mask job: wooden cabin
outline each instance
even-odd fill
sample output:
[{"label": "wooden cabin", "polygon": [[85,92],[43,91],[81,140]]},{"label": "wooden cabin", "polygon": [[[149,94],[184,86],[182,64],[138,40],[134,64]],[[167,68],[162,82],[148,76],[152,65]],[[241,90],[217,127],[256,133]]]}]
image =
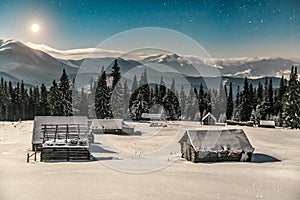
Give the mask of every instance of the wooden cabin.
[{"label": "wooden cabin", "polygon": [[34,148],[39,148],[42,146],[43,142],[43,135],[42,124],[45,125],[51,124],[54,125],[61,125],[72,124],[83,125],[88,126],[87,117],[85,116],[35,116],[34,120],[32,136],[32,150],[36,149]]},{"label": "wooden cabin", "polygon": [[208,125],[215,125],[217,121],[216,118],[215,116],[214,118],[214,114],[213,116],[210,112],[208,113],[203,117],[201,121],[203,123],[201,124]]},{"label": "wooden cabin", "polygon": [[205,162],[228,161],[251,161],[252,156],[254,149],[250,143],[246,135],[242,129],[231,129],[229,130],[187,130],[182,137],[179,142],[181,146],[182,157],[185,158],[189,161],[196,162]]},{"label": "wooden cabin", "polygon": [[75,116],[71,116],[67,117],[63,116],[36,116],[34,121],[34,125],[32,139],[32,146],[33,150],[37,149],[41,151],[41,155],[40,157],[41,161],[56,160],[89,160],[90,158],[89,143],[92,142],[92,135],[87,122],[87,117]]},{"label": "wooden cabin", "polygon": [[91,128],[93,133],[115,134],[129,134],[129,135],[134,133],[134,127],[131,127],[124,123],[123,119],[93,119],[91,124]]},{"label": "wooden cabin", "polygon": [[258,127],[259,125],[259,127],[270,128],[275,128],[275,121],[267,120],[260,120]]},{"label": "wooden cabin", "polygon": [[162,114],[147,113],[142,113],[141,117],[142,117],[143,120],[160,121],[163,121],[164,119]]}]

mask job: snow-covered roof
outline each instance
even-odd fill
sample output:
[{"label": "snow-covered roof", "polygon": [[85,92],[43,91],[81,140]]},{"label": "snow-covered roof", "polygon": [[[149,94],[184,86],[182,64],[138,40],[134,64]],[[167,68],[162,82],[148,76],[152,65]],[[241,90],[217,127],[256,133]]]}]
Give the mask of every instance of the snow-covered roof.
[{"label": "snow-covered roof", "polygon": [[187,130],[184,135],[180,140],[179,143],[183,143],[185,142],[190,144],[197,151],[219,151],[223,149],[224,147],[234,151],[253,151],[254,149],[252,145],[250,143],[246,135],[242,129],[229,129],[227,130]]},{"label": "snow-covered roof", "polygon": [[210,113],[210,112],[206,114],[202,119],[203,122],[207,117],[211,116],[215,122],[217,121],[215,117]]},{"label": "snow-covered roof", "polygon": [[162,119],[162,115],[160,114],[145,113],[142,113],[141,117],[145,119],[156,120],[161,120]]},{"label": "snow-covered roof", "polygon": [[42,133],[41,129],[42,129],[41,125],[44,124],[53,124],[57,125],[68,124],[73,124],[88,125],[86,116],[35,116],[34,121],[32,139],[32,144],[42,144],[43,140],[42,139]]},{"label": "snow-covered roof", "polygon": [[91,126],[92,129],[122,129],[123,123],[123,119],[93,119]]}]

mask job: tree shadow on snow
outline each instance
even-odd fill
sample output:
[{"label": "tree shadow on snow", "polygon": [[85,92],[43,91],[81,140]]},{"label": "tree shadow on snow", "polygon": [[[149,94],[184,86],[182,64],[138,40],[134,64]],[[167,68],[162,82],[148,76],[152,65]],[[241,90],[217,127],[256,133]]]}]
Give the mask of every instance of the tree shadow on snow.
[{"label": "tree shadow on snow", "polygon": [[261,163],[276,162],[280,162],[282,161],[272,156],[264,154],[258,153],[254,153],[252,156],[252,161],[250,162],[257,163]]}]

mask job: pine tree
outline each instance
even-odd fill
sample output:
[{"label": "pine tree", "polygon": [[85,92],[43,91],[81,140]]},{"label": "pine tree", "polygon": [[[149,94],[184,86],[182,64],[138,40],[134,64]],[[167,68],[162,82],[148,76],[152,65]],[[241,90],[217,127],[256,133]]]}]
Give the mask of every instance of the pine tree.
[{"label": "pine tree", "polygon": [[4,120],[3,114],[4,112],[2,111],[4,111],[3,107],[4,109],[4,82],[3,78],[1,78],[0,87],[0,121]]},{"label": "pine tree", "polygon": [[234,110],[233,99],[232,83],[230,83],[229,88],[229,93],[227,99],[227,106],[226,113],[226,117],[229,121],[232,117],[233,111]]},{"label": "pine tree", "polygon": [[221,120],[223,121],[225,117],[226,113],[226,106],[227,102],[226,97],[227,99],[226,94],[225,86],[222,84],[224,83],[220,83],[218,94],[218,96],[216,104],[216,111],[215,111],[217,115],[215,116],[218,117],[220,120],[220,117],[224,117]]},{"label": "pine tree", "polygon": [[73,79],[71,88],[72,94],[72,111],[73,115],[77,116],[78,114],[79,116],[80,110],[80,103],[81,99],[79,98],[81,98],[78,90],[77,89],[75,79]]},{"label": "pine tree", "polygon": [[159,94],[158,103],[164,106],[162,103],[164,98],[166,94],[166,90],[167,92],[166,87],[162,76],[161,78],[159,88]]},{"label": "pine tree", "polygon": [[112,68],[112,75],[113,79],[112,84],[112,89],[113,91],[115,87],[119,80],[120,80],[121,76],[120,71],[120,66],[119,68],[118,63],[116,59],[114,62],[114,64]]},{"label": "pine tree", "polygon": [[185,119],[186,115],[186,98],[187,98],[185,93],[183,85],[181,87],[179,98],[180,96],[179,102],[180,100],[181,114],[181,119]]},{"label": "pine tree", "polygon": [[65,69],[63,69],[63,72],[60,78],[60,80],[59,84],[58,89],[60,96],[60,107],[63,116],[68,116],[72,115],[72,92],[70,89],[70,85],[68,77],[66,73]]},{"label": "pine tree", "polygon": [[20,90],[21,96],[21,107],[22,105],[21,111],[22,115],[21,113],[21,117],[24,121],[26,118],[26,107],[28,98],[27,95],[27,91],[25,89],[24,83],[22,79],[21,84],[21,92]]},{"label": "pine tree", "polygon": [[235,104],[236,108],[239,107],[240,101],[240,88],[239,84],[237,88],[236,99]]},{"label": "pine tree", "polygon": [[40,103],[39,101],[41,112],[40,114],[44,116],[50,115],[49,114],[49,106],[47,100],[48,92],[46,86],[44,84],[43,82],[41,86],[41,90]]},{"label": "pine tree", "polygon": [[122,108],[123,112],[122,110],[123,119],[127,120],[128,118],[129,120],[129,108],[130,92],[127,84],[127,80],[125,80],[123,88],[123,103],[122,107],[123,109]]},{"label": "pine tree", "polygon": [[198,109],[198,101],[194,92],[192,88],[191,87],[189,94],[189,95],[186,102],[186,109],[185,114],[186,112],[186,118],[191,120],[195,120],[195,116]]},{"label": "pine tree", "polygon": [[291,70],[290,79],[288,85],[287,90],[284,96],[283,115],[286,126],[291,128],[294,129],[300,128],[300,109],[299,111],[300,105],[300,84],[298,78],[298,74],[297,69],[298,68],[293,66]]},{"label": "pine tree", "polygon": [[251,115],[253,107],[252,106],[252,96],[251,98],[252,93],[250,89],[249,83],[247,78],[246,76],[244,83],[244,89],[242,95],[241,104],[240,102],[241,109],[240,118],[242,121],[246,121],[250,120]]},{"label": "pine tree", "polygon": [[[60,91],[58,90],[58,86],[55,80],[53,80],[52,85],[49,92],[47,96],[47,100],[49,107],[50,115],[55,116],[62,116],[63,114],[62,109],[61,111],[61,106],[60,102],[61,98]],[[29,100],[29,104],[32,104],[31,103],[33,94],[32,96],[31,92],[32,93],[31,87],[30,90],[29,94],[30,94]],[[28,106],[31,107],[30,105]]]},{"label": "pine tree", "polygon": [[79,110],[79,115],[84,116],[88,116],[88,97],[86,92],[85,94],[84,88],[83,86],[81,90],[80,101],[79,108],[80,112]]},{"label": "pine tree", "polygon": [[112,117],[116,119],[124,118],[123,117],[124,105],[124,101],[123,96],[124,98],[123,90],[122,86],[120,82],[117,82],[111,95],[111,107]]},{"label": "pine tree", "polygon": [[136,90],[135,91],[131,98],[132,105],[131,106],[131,115],[133,119],[140,120],[141,118],[142,113],[148,113],[150,108],[150,89],[147,78],[147,72],[145,68],[144,73],[141,74],[141,78],[139,84],[139,88]]},{"label": "pine tree", "polygon": [[153,95],[151,100],[152,104],[151,102],[152,106],[151,107],[151,112],[155,113],[159,113],[160,111],[161,105],[159,105],[159,89],[158,84],[155,84],[153,92]]},{"label": "pine tree", "polygon": [[96,117],[99,119],[110,118],[111,114],[110,113],[109,100],[110,102],[110,92],[108,87],[107,86],[106,77],[106,73],[103,67],[101,73],[99,80],[98,78],[98,80],[95,92],[95,105]]},{"label": "pine tree", "polygon": [[278,93],[278,95],[276,95],[275,106],[274,110],[276,115],[279,115],[279,126],[280,126],[284,125],[282,124],[283,120],[282,118],[284,117],[282,116],[283,110],[283,104],[284,96],[286,92],[287,85],[286,80],[284,77],[285,76],[282,76],[280,82],[280,87]]},{"label": "pine tree", "polygon": [[33,104],[34,108],[34,116],[36,116],[40,115],[40,110],[41,112],[40,105],[40,97],[39,90],[38,86],[35,86],[33,92],[34,106]]}]

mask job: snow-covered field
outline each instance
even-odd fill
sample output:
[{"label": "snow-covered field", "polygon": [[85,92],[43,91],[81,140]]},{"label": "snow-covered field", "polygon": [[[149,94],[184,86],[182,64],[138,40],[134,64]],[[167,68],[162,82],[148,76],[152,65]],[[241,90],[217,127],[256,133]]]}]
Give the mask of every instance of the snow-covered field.
[{"label": "snow-covered field", "polygon": [[[35,162],[31,159],[30,163],[26,163],[26,154],[30,148],[33,121],[27,121],[22,123],[0,122],[0,199],[116,199],[220,199],[296,199],[300,199],[300,131],[281,129],[272,129],[229,126],[224,128],[243,128],[255,150],[254,158],[252,163],[229,162],[213,163],[199,163],[195,164],[179,158],[180,144],[170,157],[159,157],[167,166],[161,169],[145,173],[135,173],[121,172],[108,166],[115,166],[118,170],[120,166],[130,167],[134,162],[136,166],[127,170],[140,169],[138,165],[143,156],[161,149],[176,140],[183,134],[184,129],[209,128],[204,126],[200,127],[198,123],[184,122],[168,123],[168,128],[149,128],[149,124],[142,124],[134,123],[136,130],[142,132],[142,136],[135,136],[95,135],[96,143],[92,148],[93,154],[98,160],[87,162],[49,162],[45,163]],[[106,145],[105,140],[110,141],[111,145]],[[128,154],[116,151],[132,152]],[[170,162],[174,158],[178,158],[175,162]]]}]

